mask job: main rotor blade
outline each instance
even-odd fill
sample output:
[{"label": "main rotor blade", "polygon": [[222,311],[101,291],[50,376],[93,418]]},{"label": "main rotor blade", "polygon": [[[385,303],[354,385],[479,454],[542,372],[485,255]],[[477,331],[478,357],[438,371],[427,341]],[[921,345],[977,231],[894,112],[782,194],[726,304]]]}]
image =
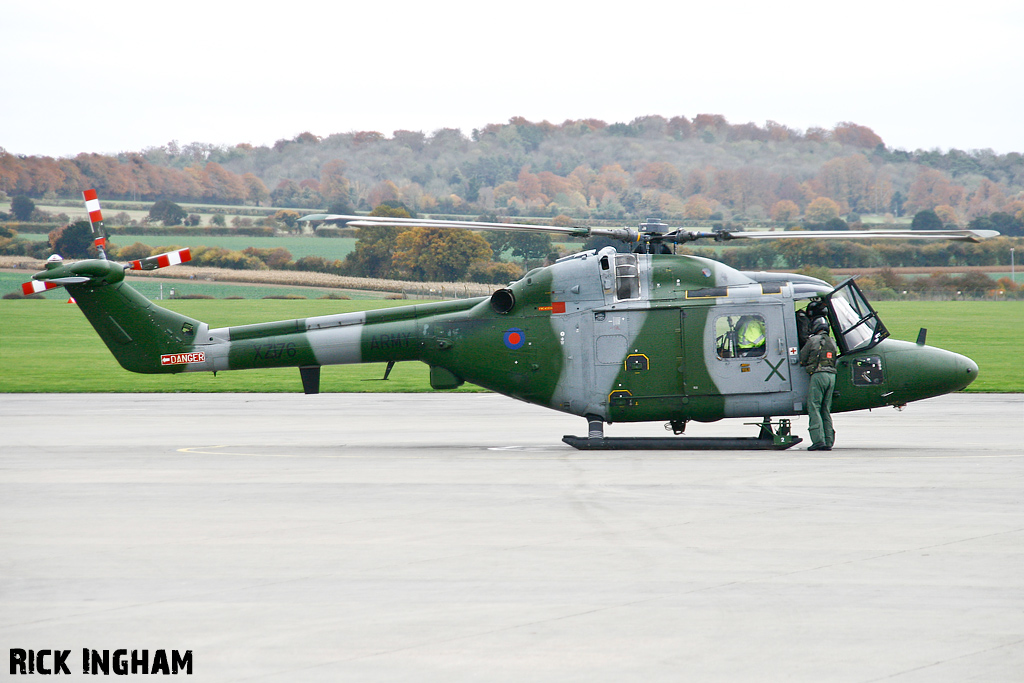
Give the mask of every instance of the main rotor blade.
[{"label": "main rotor blade", "polygon": [[766,240],[799,239],[939,239],[974,242],[998,236],[999,232],[991,230],[952,229],[948,230],[901,230],[891,229],[852,231],[760,231],[756,232],[702,231],[692,231],[682,228],[666,233],[641,232],[631,228],[593,228],[581,226],[573,227],[468,221],[379,217],[330,214],[311,214],[298,219],[302,221],[320,220],[324,221],[345,220],[350,227],[425,227],[504,231],[526,231],[543,232],[578,237],[604,236],[630,243],[641,241],[672,243],[680,244],[705,239],[724,241],[740,239]]},{"label": "main rotor blade", "polygon": [[569,227],[507,223],[429,219],[400,218],[327,214],[312,214],[298,219],[302,221],[321,220],[325,221],[346,220],[349,227],[400,227],[455,228],[475,230],[508,231],[524,231],[543,232],[574,237],[606,236],[615,239],[633,242],[637,241],[638,230],[623,228],[593,228],[582,226]]},{"label": "main rotor blade", "polygon": [[952,229],[950,230],[875,230],[853,231],[825,231],[741,232],[724,233],[724,240],[744,239],[764,240],[779,239],[942,239],[959,241],[976,242],[1000,235],[998,231],[988,230]]}]

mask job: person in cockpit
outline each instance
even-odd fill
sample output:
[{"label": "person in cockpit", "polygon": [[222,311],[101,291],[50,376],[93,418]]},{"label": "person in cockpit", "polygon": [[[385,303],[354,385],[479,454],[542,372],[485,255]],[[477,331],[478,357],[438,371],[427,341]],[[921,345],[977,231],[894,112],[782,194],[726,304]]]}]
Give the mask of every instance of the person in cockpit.
[{"label": "person in cockpit", "polygon": [[748,315],[741,318],[737,325],[737,341],[738,355],[742,357],[755,357],[762,356],[765,351],[765,323],[759,316]]}]

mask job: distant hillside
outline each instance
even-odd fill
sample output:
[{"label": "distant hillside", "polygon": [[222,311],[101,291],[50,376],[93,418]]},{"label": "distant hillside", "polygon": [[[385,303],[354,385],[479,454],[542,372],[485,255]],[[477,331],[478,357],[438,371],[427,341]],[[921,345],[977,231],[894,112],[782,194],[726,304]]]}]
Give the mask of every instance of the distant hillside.
[{"label": "distant hillside", "polygon": [[369,209],[385,201],[400,201],[416,212],[472,215],[569,217],[574,220],[632,220],[654,215],[676,220],[797,221],[821,222],[854,214],[905,216],[932,209],[943,223],[963,223],[998,212],[1024,221],[1024,160],[1019,153],[999,155],[989,150],[914,151],[892,150],[871,129],[852,123],[800,131],[778,124],[730,124],[722,116],[701,114],[694,118],[649,116],[624,124],[585,119],[554,124],[517,118],[465,134],[457,130],[343,133],[321,138],[308,132],[268,147],[171,144],[115,157],[84,153],[73,158],[19,157],[0,151],[0,190],[11,196],[77,196],[82,188],[96,187],[103,198],[190,201],[302,208]]}]

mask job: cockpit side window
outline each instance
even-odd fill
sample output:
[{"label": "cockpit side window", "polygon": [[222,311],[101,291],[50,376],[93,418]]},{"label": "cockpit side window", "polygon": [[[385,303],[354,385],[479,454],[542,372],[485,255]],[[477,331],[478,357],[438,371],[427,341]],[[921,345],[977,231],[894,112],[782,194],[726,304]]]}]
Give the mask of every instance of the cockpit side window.
[{"label": "cockpit side window", "polygon": [[766,344],[766,326],[764,317],[758,314],[722,316],[715,321],[716,350],[719,358],[760,357],[765,354]]},{"label": "cockpit side window", "polygon": [[640,289],[637,254],[615,254],[616,297],[618,300],[635,299],[640,296]]},{"label": "cockpit side window", "polygon": [[853,359],[852,364],[852,382],[854,386],[868,386],[881,385],[884,380],[882,361],[881,356],[868,356]]},{"label": "cockpit side window", "polygon": [[852,279],[839,284],[834,291],[825,298],[829,311],[831,321],[842,353],[849,353],[853,351],[870,349],[888,336],[888,331]]}]

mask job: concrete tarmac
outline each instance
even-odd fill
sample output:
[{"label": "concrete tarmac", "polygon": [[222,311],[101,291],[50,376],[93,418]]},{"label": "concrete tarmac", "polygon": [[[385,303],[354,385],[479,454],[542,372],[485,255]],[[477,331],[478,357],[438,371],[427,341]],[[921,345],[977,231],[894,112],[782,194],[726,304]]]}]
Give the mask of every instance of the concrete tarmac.
[{"label": "concrete tarmac", "polygon": [[[782,452],[579,452],[559,442],[563,434],[586,435],[586,421],[489,394],[418,395],[166,394],[5,395],[0,396],[0,648],[69,649],[70,679],[82,679],[81,649],[192,650],[194,681],[955,681],[1020,682],[1024,669],[1024,395],[957,395],[886,410],[836,415],[837,441],[833,452],[807,452],[804,444]],[[731,420],[688,427],[697,436],[754,436],[757,429]],[[606,435],[665,435],[660,424],[608,426]],[[806,418],[793,427],[806,438]]]}]

